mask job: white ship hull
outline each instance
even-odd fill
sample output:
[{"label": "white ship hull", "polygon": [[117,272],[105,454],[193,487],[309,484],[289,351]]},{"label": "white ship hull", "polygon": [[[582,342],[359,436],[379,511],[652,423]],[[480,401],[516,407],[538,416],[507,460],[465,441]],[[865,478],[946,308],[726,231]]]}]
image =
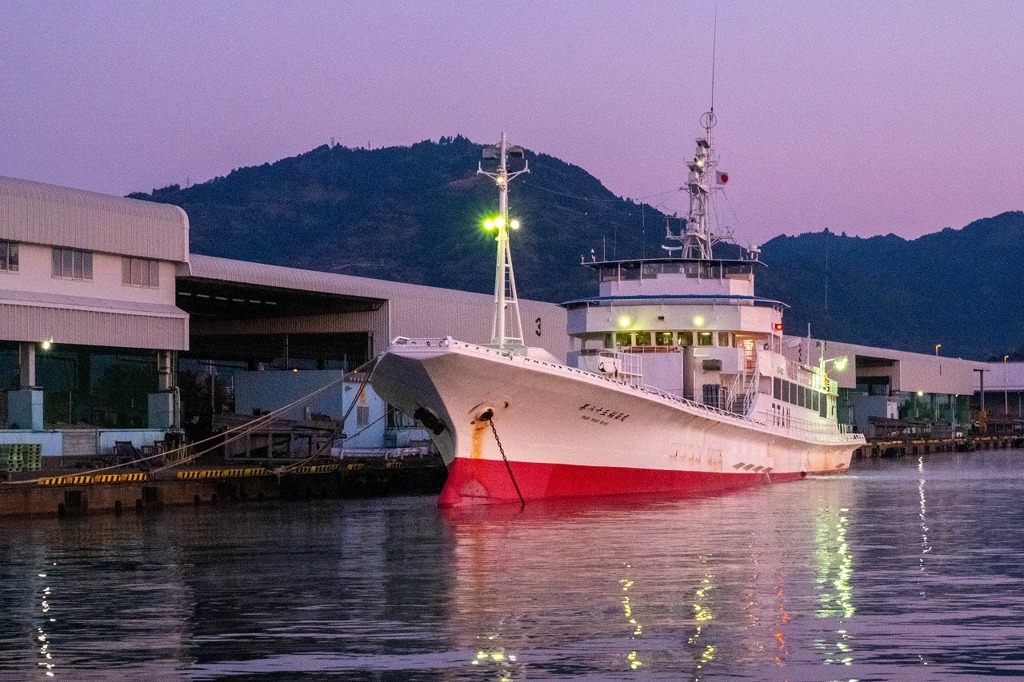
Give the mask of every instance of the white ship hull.
[{"label": "white ship hull", "polygon": [[844,473],[863,437],[837,431],[772,425],[769,419],[750,418],[694,403],[654,390],[633,387],[581,370],[447,339],[398,339],[378,362],[371,378],[375,391],[389,403],[420,418],[429,429],[450,473],[439,502],[444,505],[593,495],[718,492],[811,475]]}]

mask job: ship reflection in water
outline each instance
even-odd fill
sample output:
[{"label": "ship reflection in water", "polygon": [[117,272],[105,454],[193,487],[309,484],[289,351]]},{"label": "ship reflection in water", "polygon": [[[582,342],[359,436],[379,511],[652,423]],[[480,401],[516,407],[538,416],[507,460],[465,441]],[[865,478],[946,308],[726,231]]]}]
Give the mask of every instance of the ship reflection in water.
[{"label": "ship reflection in water", "polygon": [[[527,510],[488,507],[444,513],[454,535],[451,632],[465,636],[464,648],[474,650],[471,665],[490,668],[497,680],[569,674],[598,676],[638,669],[647,674],[698,680],[725,673],[782,679],[792,651],[803,664],[851,664],[853,652],[844,633],[855,610],[852,583],[853,558],[846,532],[850,507],[856,506],[857,486],[841,480],[815,480],[721,497],[657,501],[636,505],[611,501],[527,506]],[[829,677],[847,676],[838,670]]]},{"label": "ship reflection in water", "polygon": [[431,498],[268,504],[168,512],[160,516],[7,522],[0,530],[0,679],[105,679],[115,670],[126,679],[322,679],[505,680],[546,679],[945,679],[957,675],[1013,674],[1021,669],[1018,627],[1024,604],[1024,570],[1018,543],[1024,515],[1018,503],[1024,491],[1016,464],[1023,453],[1010,451],[859,464],[851,476],[769,486],[718,497],[626,503],[617,500],[501,506],[440,512]]}]

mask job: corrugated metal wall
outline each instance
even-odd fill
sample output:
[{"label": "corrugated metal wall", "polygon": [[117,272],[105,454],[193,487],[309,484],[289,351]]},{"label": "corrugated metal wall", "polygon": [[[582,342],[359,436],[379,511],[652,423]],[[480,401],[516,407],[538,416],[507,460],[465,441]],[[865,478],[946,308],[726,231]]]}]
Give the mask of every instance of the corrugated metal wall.
[{"label": "corrugated metal wall", "polygon": [[[371,312],[238,322],[221,322],[194,326],[195,333],[320,333],[348,331],[369,331],[373,333],[373,353],[381,353],[395,336],[440,337],[447,336],[473,343],[488,343],[490,339],[494,300],[492,295],[274,266],[197,255],[192,258],[192,276],[197,277],[300,290],[376,298],[387,302],[377,311]],[[526,345],[543,347],[560,359],[564,359],[568,348],[565,310],[555,304],[534,301],[520,300]],[[541,334],[536,334],[539,317]]]},{"label": "corrugated metal wall", "polygon": [[[398,336],[415,337],[448,336],[471,343],[486,344],[490,341],[494,307],[493,296],[452,291],[450,296],[441,298],[428,298],[400,297],[392,300],[391,338]],[[568,340],[566,336],[566,311],[558,305],[541,302],[520,300],[525,345],[545,348],[560,360],[564,360],[568,349]]]},{"label": "corrugated metal wall", "polygon": [[186,350],[188,346],[189,323],[187,317],[162,317],[31,306],[23,306],[0,303],[0,318],[3,328],[2,338],[6,340],[36,342],[52,337],[56,343],[72,343],[84,345],[170,350]]},{"label": "corrugated metal wall", "polygon": [[62,246],[109,253],[188,263],[188,218],[183,210],[174,206],[123,198],[24,180],[0,176],[0,238],[23,242]]},{"label": "corrugated metal wall", "polygon": [[193,322],[192,333],[198,336],[205,334],[233,334],[237,335],[258,334],[321,334],[355,332],[359,333],[370,332],[374,341],[374,354],[384,349],[377,347],[382,344],[386,347],[388,332],[386,304],[376,311],[349,313],[341,313],[307,316],[212,322]]}]

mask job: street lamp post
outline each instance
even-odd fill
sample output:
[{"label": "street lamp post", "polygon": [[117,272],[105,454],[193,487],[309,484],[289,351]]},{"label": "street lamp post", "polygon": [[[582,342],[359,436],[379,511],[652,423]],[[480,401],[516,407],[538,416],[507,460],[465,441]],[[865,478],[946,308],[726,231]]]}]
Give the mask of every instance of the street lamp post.
[{"label": "street lamp post", "polygon": [[978,415],[979,429],[983,435],[987,432],[987,413],[985,407],[985,398],[984,375],[987,369],[978,368],[973,370],[979,373],[980,383],[980,409]]},{"label": "street lamp post", "polygon": [[1003,361],[1004,363],[1004,414],[1007,418],[1009,416],[1008,401],[1008,388],[1007,365],[1008,355],[1004,355]]},{"label": "street lamp post", "polygon": [[936,343],[934,349],[935,347],[935,355],[938,356],[939,354],[939,349],[940,349],[942,345],[941,343]]}]

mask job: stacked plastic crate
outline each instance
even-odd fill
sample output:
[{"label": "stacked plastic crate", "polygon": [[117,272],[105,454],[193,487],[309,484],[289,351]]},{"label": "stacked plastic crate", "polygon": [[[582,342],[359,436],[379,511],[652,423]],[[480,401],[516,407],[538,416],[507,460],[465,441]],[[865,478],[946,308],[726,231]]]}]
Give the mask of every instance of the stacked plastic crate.
[{"label": "stacked plastic crate", "polygon": [[42,461],[41,444],[0,444],[0,471],[7,472],[37,471],[41,469]]}]

